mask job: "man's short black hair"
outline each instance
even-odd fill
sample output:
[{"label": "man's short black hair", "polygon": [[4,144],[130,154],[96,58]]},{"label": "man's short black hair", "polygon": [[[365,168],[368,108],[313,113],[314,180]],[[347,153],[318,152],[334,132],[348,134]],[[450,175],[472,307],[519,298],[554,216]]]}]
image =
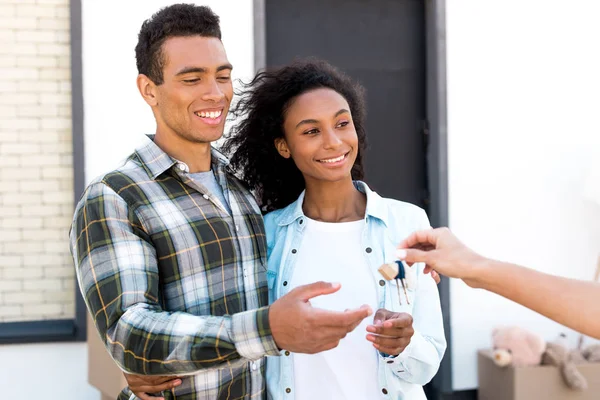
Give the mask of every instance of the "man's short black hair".
[{"label": "man's short black hair", "polygon": [[221,34],[219,17],[208,7],[189,4],[174,4],[158,11],[143,23],[138,36],[138,42],[135,49],[138,73],[148,76],[155,84],[159,85],[163,83],[163,69],[165,62],[164,55],[161,50],[163,44],[168,38],[175,37],[199,36],[221,38]]}]

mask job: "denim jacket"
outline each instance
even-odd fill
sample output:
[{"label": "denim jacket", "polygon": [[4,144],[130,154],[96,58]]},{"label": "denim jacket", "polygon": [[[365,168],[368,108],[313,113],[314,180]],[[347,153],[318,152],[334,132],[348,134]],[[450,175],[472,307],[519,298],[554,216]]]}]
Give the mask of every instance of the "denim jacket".
[{"label": "denim jacket", "polygon": [[[413,327],[415,331],[410,343],[400,355],[394,358],[378,352],[378,382],[380,399],[426,399],[422,387],[431,380],[436,373],[446,348],[441,309],[437,286],[431,277],[422,273],[424,266],[417,264],[407,270],[413,283],[406,291],[411,304],[407,304],[403,290],[399,299],[396,281],[385,281],[379,273],[378,268],[381,264],[395,261],[396,245],[413,231],[430,227],[425,211],[414,205],[382,197],[370,190],[365,183],[358,181],[354,185],[367,196],[366,222],[362,237],[365,258],[378,284],[378,306],[396,312],[406,312],[413,316]],[[265,216],[265,222],[268,247],[268,269],[267,273],[270,303],[289,292],[288,280],[292,277],[295,266],[296,253],[302,251],[302,241],[304,229],[302,205],[304,197],[303,192],[296,201],[285,208],[270,213]],[[267,357],[267,390],[269,399],[294,399],[293,354],[283,349],[278,356]]]}]

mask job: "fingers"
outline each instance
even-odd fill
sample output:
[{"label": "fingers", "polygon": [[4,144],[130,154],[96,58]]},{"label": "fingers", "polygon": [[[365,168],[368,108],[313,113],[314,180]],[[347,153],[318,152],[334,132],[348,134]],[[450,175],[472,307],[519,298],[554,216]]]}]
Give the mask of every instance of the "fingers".
[{"label": "fingers", "polygon": [[410,343],[410,337],[394,338],[381,337],[381,336],[368,335],[367,340],[371,341],[374,347],[381,352],[392,355],[397,355],[401,353]]},{"label": "fingers", "polygon": [[406,346],[410,343],[410,340],[414,334],[414,330],[412,326],[413,320],[411,315],[406,313],[397,313],[391,318],[378,325],[371,325],[366,328],[369,333],[366,337],[378,350],[387,354],[396,355],[403,351]]},{"label": "fingers", "polygon": [[295,296],[299,296],[302,300],[306,302],[315,297],[322,295],[331,294],[337,292],[342,286],[338,283],[332,283],[320,281],[310,284],[300,286],[290,291],[289,295]]},{"label": "fingers", "polygon": [[415,263],[420,262],[428,263],[435,256],[436,252],[435,250],[426,251],[414,249],[398,249],[396,253],[397,258],[411,265]]},{"label": "fingers", "polygon": [[180,380],[180,378],[173,376],[158,376],[140,375],[124,373],[124,375],[130,387],[139,387],[143,386],[152,387],[171,381]]},{"label": "fingers", "polygon": [[414,331],[412,327],[412,318],[410,322],[403,320],[396,321],[392,320],[384,322],[384,324],[380,325],[371,325],[367,326],[366,330],[371,333],[379,335],[389,336],[394,337],[404,336],[410,334],[411,336]]},{"label": "fingers", "polygon": [[[350,325],[348,332],[352,332],[364,319],[365,318],[358,320],[357,320],[354,322],[355,323]],[[372,312],[372,311],[368,305],[364,305],[360,307],[368,309],[369,313],[367,316],[368,317]],[[345,310],[348,311],[350,310]]]},{"label": "fingers", "polygon": [[313,308],[312,319],[312,323],[317,327],[345,327],[351,331],[351,326],[356,326],[366,318],[372,314],[371,308],[366,305],[360,306],[360,308],[343,312],[330,311],[317,308]]},{"label": "fingers", "polygon": [[141,392],[137,392],[133,391],[136,397],[142,400],[164,400],[164,397],[157,397],[151,396],[147,393]]},{"label": "fingers", "polygon": [[438,236],[440,232],[436,229],[428,229],[414,232],[398,244],[397,249],[405,249],[412,248],[418,245],[428,245],[435,246]]},{"label": "fingers", "polygon": [[383,322],[387,320],[392,313],[385,309],[381,308],[376,311],[373,321],[374,325],[378,325],[383,324]]},{"label": "fingers", "polygon": [[373,343],[379,345],[380,347],[395,348],[408,345],[413,334],[403,336],[395,337],[390,337],[379,335],[375,335],[369,334],[366,339]]},{"label": "fingers", "polygon": [[182,380],[178,378],[168,377],[156,377],[155,381],[161,380],[163,382],[159,384],[150,384],[134,385],[130,385],[130,389],[138,397],[143,400],[151,400],[164,399],[161,397],[155,397],[148,395],[151,393],[159,393],[163,391],[172,389],[182,384]]},{"label": "fingers", "polygon": [[439,274],[434,270],[431,270],[431,276],[437,284],[439,284],[441,280],[441,278]]},{"label": "fingers", "polygon": [[393,319],[389,319],[383,322],[383,328],[393,328],[397,329],[402,328],[412,327],[413,319],[411,315],[407,313],[398,313]]}]

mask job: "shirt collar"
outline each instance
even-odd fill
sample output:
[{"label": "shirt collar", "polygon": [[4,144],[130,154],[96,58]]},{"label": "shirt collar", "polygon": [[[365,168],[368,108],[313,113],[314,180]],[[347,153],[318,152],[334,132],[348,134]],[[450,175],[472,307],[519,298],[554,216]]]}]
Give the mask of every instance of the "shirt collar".
[{"label": "shirt collar", "polygon": [[[147,135],[149,141],[145,144],[139,147],[135,151],[141,161],[143,167],[151,178],[155,179],[160,175],[172,167],[177,164],[185,172],[189,172],[188,166],[184,163],[170,156],[154,143],[154,135]],[[211,162],[213,166],[217,170],[227,167],[229,163],[228,159],[220,152],[213,147],[211,147]]]},{"label": "shirt collar", "polygon": [[[361,181],[354,181],[355,187],[360,191],[366,194],[367,199],[367,203],[365,216],[380,219],[387,227],[389,218],[386,205],[383,198],[378,194],[370,189],[367,184]],[[305,216],[302,209],[303,202],[305,195],[305,191],[303,191],[295,202],[286,207],[282,212],[281,218],[279,224],[281,226],[289,225],[298,219]]]}]

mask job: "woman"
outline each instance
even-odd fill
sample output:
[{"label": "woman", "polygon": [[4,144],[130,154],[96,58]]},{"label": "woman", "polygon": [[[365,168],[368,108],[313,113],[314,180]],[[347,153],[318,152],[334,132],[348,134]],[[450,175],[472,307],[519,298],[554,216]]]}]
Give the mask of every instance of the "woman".
[{"label": "woman", "polygon": [[296,287],[317,281],[339,282],[342,288],[334,294],[311,299],[312,306],[339,311],[367,304],[376,312],[373,321],[366,320],[343,339],[335,349],[315,354],[293,354],[283,349],[279,357],[269,357],[267,364],[267,388],[269,399],[425,399],[422,386],[431,380],[437,371],[446,347],[439,297],[435,281],[422,273],[423,266],[409,268],[406,292],[394,281],[384,281],[378,271],[378,266],[395,260],[396,245],[413,231],[430,227],[425,212],[414,205],[380,197],[362,181],[365,138],[363,89],[327,63],[318,61],[303,61],[269,72],[261,72],[246,88],[236,109],[244,116],[223,148],[232,155],[231,164],[256,194],[264,212],[268,249],[268,276],[270,301],[277,299]]},{"label": "woman", "polygon": [[383,281],[377,270],[381,264],[395,261],[396,244],[413,231],[430,227],[425,213],[416,206],[380,197],[362,182],[365,138],[365,111],[362,88],[325,62],[308,61],[296,63],[272,72],[261,72],[247,88],[236,110],[242,110],[244,118],[224,147],[231,154],[231,164],[255,192],[264,211],[268,248],[268,274],[270,301],[276,299],[298,286],[320,280],[342,283],[338,293],[311,300],[313,306],[340,311],[366,304],[378,311],[372,324],[366,320],[332,350],[313,355],[282,353],[282,357],[270,357],[267,363],[267,389],[271,398],[320,399],[425,398],[422,388],[436,373],[446,347],[438,292],[434,280],[414,273],[415,282],[404,293],[396,287],[396,281]]}]

